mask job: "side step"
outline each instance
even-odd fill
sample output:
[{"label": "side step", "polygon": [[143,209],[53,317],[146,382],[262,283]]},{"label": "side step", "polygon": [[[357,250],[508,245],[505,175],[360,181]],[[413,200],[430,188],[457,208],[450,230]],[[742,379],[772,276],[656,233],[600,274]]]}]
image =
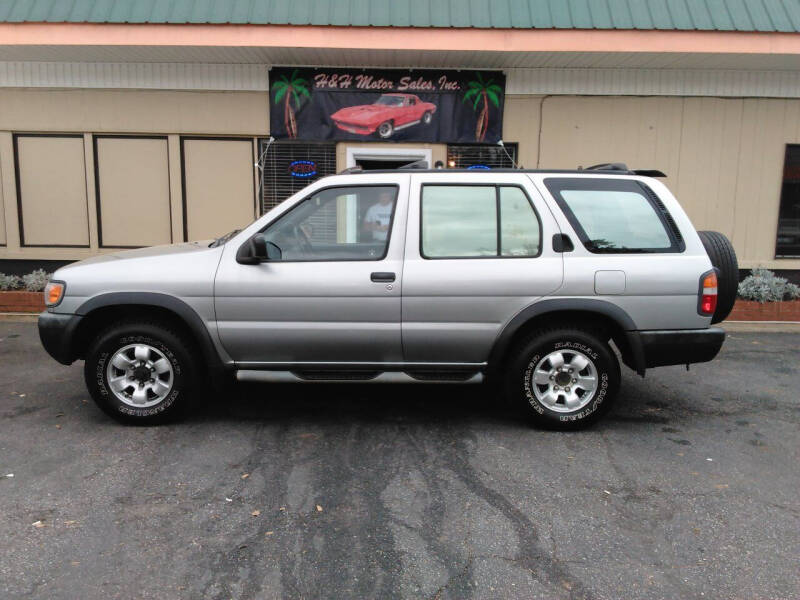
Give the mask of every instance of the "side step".
[{"label": "side step", "polygon": [[445,383],[478,384],[483,383],[484,375],[480,372],[444,372],[438,377],[428,372],[411,374],[400,371],[387,371],[379,372],[373,371],[355,372],[325,371],[301,372],[271,370],[237,370],[236,375],[236,380],[246,382],[281,383],[426,383]]}]

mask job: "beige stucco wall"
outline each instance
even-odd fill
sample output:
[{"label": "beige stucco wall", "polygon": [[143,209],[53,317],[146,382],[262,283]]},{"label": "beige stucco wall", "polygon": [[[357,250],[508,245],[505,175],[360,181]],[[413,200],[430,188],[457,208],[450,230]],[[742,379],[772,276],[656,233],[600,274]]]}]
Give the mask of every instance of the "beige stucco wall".
[{"label": "beige stucco wall", "polygon": [[520,143],[520,163],[529,168],[572,168],[613,161],[625,162],[630,168],[657,168],[669,175],[665,182],[677,197],[697,228],[720,230],[734,242],[741,267],[800,268],[800,259],[775,259],[774,254],[785,148],[786,143],[800,143],[800,99],[724,99],[718,98],[549,96],[545,97],[508,97],[505,108],[504,139]]},{"label": "beige stucco wall", "polygon": [[184,143],[185,169],[183,178],[186,186],[186,225],[187,239],[191,241],[212,238],[250,223],[256,216],[255,194],[253,172],[254,153],[253,140],[214,140],[185,138]]},{"label": "beige stucco wall", "polygon": [[[674,97],[512,96],[506,98],[503,139],[519,143],[519,162],[526,168],[570,168],[608,161],[622,161],[633,167],[663,169],[669,176],[666,182],[680,200],[697,227],[720,230],[732,238],[743,267],[800,268],[800,259],[773,259],[785,143],[800,143],[800,100],[691,98]],[[7,89],[0,91],[0,258],[82,258],[99,252],[94,181],[93,134],[151,134],[167,136],[169,203],[173,241],[181,241],[183,220],[180,136],[241,136],[251,139],[268,133],[269,105],[265,92],[239,92]],[[12,136],[16,132],[78,133],[84,135],[85,191],[89,248],[20,248]],[[375,148],[431,147],[434,161],[447,159],[445,144],[374,144]],[[344,167],[347,143],[337,145],[337,163]]]},{"label": "beige stucco wall", "polygon": [[[161,91],[139,90],[69,90],[0,88],[0,239],[0,258],[79,259],[110,250],[109,245],[183,240],[183,220],[180,136],[240,136],[251,144],[254,137],[268,134],[269,110],[267,95],[261,92]],[[84,147],[81,201],[85,205],[78,223],[39,218],[37,237],[53,234],[85,242],[88,228],[88,248],[20,247],[14,160],[13,133],[40,133],[82,134]],[[99,154],[101,165],[101,211],[105,248],[100,247],[94,175],[93,137],[97,134],[159,135],[168,138],[158,144],[157,156],[145,153],[148,165],[137,160],[141,147],[103,142],[107,149]],[[108,220],[126,218],[129,229],[141,226],[137,214],[125,213],[124,206],[130,202],[130,185],[148,195],[144,203],[158,212],[158,224],[152,223],[148,235],[137,239],[126,234],[124,227],[112,225]],[[48,152],[37,155],[35,169],[51,180],[65,167],[59,153]],[[157,174],[150,182],[139,181],[142,169]],[[120,172],[119,181],[109,181],[113,176],[101,163]],[[247,154],[246,174],[253,173],[251,152]],[[134,160],[136,173],[121,171]],[[40,200],[50,192],[40,191],[31,199]],[[242,185],[252,193],[253,183],[249,180]],[[71,138],[73,146],[81,143],[81,138]],[[78,158],[70,155],[70,166]],[[145,221],[152,215],[148,209]],[[199,162],[195,171],[204,167]],[[205,226],[205,235],[212,230]],[[78,193],[70,187],[72,196]]]}]

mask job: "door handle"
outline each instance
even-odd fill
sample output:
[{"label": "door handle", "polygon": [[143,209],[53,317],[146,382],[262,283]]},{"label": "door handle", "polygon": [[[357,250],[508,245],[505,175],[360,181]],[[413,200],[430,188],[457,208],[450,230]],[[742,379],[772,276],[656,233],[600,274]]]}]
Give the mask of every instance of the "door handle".
[{"label": "door handle", "polygon": [[385,283],[394,282],[396,277],[395,273],[391,272],[372,272],[371,275],[371,281]]}]

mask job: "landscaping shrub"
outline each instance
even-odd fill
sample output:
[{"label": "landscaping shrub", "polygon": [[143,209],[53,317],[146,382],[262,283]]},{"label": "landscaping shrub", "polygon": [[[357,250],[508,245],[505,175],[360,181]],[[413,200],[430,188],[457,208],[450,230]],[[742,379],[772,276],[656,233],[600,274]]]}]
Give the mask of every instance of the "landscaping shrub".
[{"label": "landscaping shrub", "polygon": [[24,286],[27,291],[34,292],[43,291],[50,278],[51,274],[41,269],[37,269],[30,273],[23,276],[22,281]]},{"label": "landscaping shrub", "polygon": [[761,268],[751,269],[751,273],[738,286],[738,296],[743,299],[756,301],[761,303],[800,299],[800,286],[790,283],[784,278],[776,276],[771,270]]},{"label": "landscaping shrub", "polygon": [[15,275],[7,275],[3,273],[0,273],[0,291],[8,291],[18,289],[21,285],[22,281],[20,277]]}]

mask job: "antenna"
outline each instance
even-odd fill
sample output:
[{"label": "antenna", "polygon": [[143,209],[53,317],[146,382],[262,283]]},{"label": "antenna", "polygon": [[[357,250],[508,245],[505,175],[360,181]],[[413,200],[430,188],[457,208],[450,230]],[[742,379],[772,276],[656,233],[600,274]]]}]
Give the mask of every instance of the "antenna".
[{"label": "antenna", "polygon": [[521,168],[518,164],[510,154],[505,147],[502,139],[500,139],[497,143],[497,145],[501,147],[506,155],[509,159],[511,162],[513,167],[518,169]]}]

